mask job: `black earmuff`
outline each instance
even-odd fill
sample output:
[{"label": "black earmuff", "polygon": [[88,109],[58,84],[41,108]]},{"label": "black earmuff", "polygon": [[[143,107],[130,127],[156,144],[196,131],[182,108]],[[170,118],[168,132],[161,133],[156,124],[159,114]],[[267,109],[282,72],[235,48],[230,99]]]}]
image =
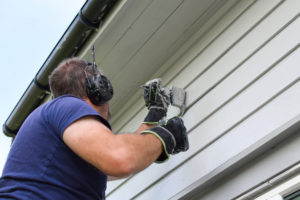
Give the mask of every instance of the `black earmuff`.
[{"label": "black earmuff", "polygon": [[108,78],[101,74],[101,73],[97,68],[96,64],[95,63],[95,59],[94,46],[92,46],[92,49],[93,63],[88,63],[87,61],[87,67],[92,67],[93,74],[90,76],[87,75],[86,70],[83,72],[85,72],[86,80],[86,88],[88,97],[94,105],[100,105],[110,100],[113,96],[113,88],[110,81],[109,82]]}]

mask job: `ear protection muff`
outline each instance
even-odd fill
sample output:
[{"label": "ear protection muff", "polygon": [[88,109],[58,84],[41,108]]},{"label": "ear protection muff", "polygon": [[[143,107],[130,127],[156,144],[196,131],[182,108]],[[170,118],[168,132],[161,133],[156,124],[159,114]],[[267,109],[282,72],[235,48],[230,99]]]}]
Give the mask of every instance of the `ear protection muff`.
[{"label": "ear protection muff", "polygon": [[88,98],[89,98],[94,105],[100,105],[110,100],[113,96],[113,88],[110,81],[109,82],[108,78],[101,74],[101,73],[97,68],[95,61],[94,46],[92,46],[92,49],[93,63],[87,63],[86,69],[88,67],[92,67],[93,74],[90,76],[87,75],[86,70],[83,72],[85,72],[86,80],[86,89]]}]

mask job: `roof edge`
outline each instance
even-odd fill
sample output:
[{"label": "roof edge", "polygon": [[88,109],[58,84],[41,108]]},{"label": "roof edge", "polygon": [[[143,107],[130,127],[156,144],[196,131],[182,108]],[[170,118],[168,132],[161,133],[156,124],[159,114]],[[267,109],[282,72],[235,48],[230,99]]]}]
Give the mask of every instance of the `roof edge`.
[{"label": "roof edge", "polygon": [[6,136],[15,137],[20,127],[28,115],[44,101],[50,94],[48,81],[48,77],[51,73],[62,60],[69,57],[76,56],[90,36],[93,35],[101,26],[106,17],[111,11],[114,6],[119,0],[88,0],[82,7],[49,55],[20,99],[12,111],[3,125],[3,131]]}]

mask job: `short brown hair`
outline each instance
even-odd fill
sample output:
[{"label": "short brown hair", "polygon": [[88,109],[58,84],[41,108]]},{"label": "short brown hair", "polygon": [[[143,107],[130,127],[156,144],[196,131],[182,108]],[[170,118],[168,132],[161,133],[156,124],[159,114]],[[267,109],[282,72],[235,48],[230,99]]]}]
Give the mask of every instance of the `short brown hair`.
[{"label": "short brown hair", "polygon": [[54,98],[55,98],[62,95],[68,94],[76,96],[80,98],[84,98],[87,97],[86,86],[86,77],[85,72],[88,76],[92,74],[91,68],[87,66],[87,62],[79,58],[73,57],[74,58],[69,58],[62,61],[54,71],[50,74],[49,79],[49,83],[51,92]]}]

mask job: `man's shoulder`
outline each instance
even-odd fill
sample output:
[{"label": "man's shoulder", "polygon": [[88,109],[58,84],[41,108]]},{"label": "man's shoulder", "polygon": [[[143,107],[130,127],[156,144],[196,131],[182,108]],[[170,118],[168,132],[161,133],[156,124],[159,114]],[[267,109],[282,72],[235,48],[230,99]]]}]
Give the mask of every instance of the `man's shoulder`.
[{"label": "man's shoulder", "polygon": [[111,129],[111,127],[107,120],[106,120],[91,106],[85,101],[82,99],[78,97],[70,95],[65,95],[58,97],[49,102],[48,105],[44,108],[46,112],[51,119],[60,117],[64,117],[70,120],[76,121],[78,119],[87,116],[96,116],[99,121],[101,122],[110,129]]},{"label": "man's shoulder", "polygon": [[43,105],[40,110],[40,112],[44,113],[42,115],[48,116],[46,118],[51,119],[56,118],[54,119],[65,118],[74,118],[81,117],[87,115],[99,115],[91,106],[82,99],[79,98],[75,96],[67,95],[63,95],[52,100]]}]

